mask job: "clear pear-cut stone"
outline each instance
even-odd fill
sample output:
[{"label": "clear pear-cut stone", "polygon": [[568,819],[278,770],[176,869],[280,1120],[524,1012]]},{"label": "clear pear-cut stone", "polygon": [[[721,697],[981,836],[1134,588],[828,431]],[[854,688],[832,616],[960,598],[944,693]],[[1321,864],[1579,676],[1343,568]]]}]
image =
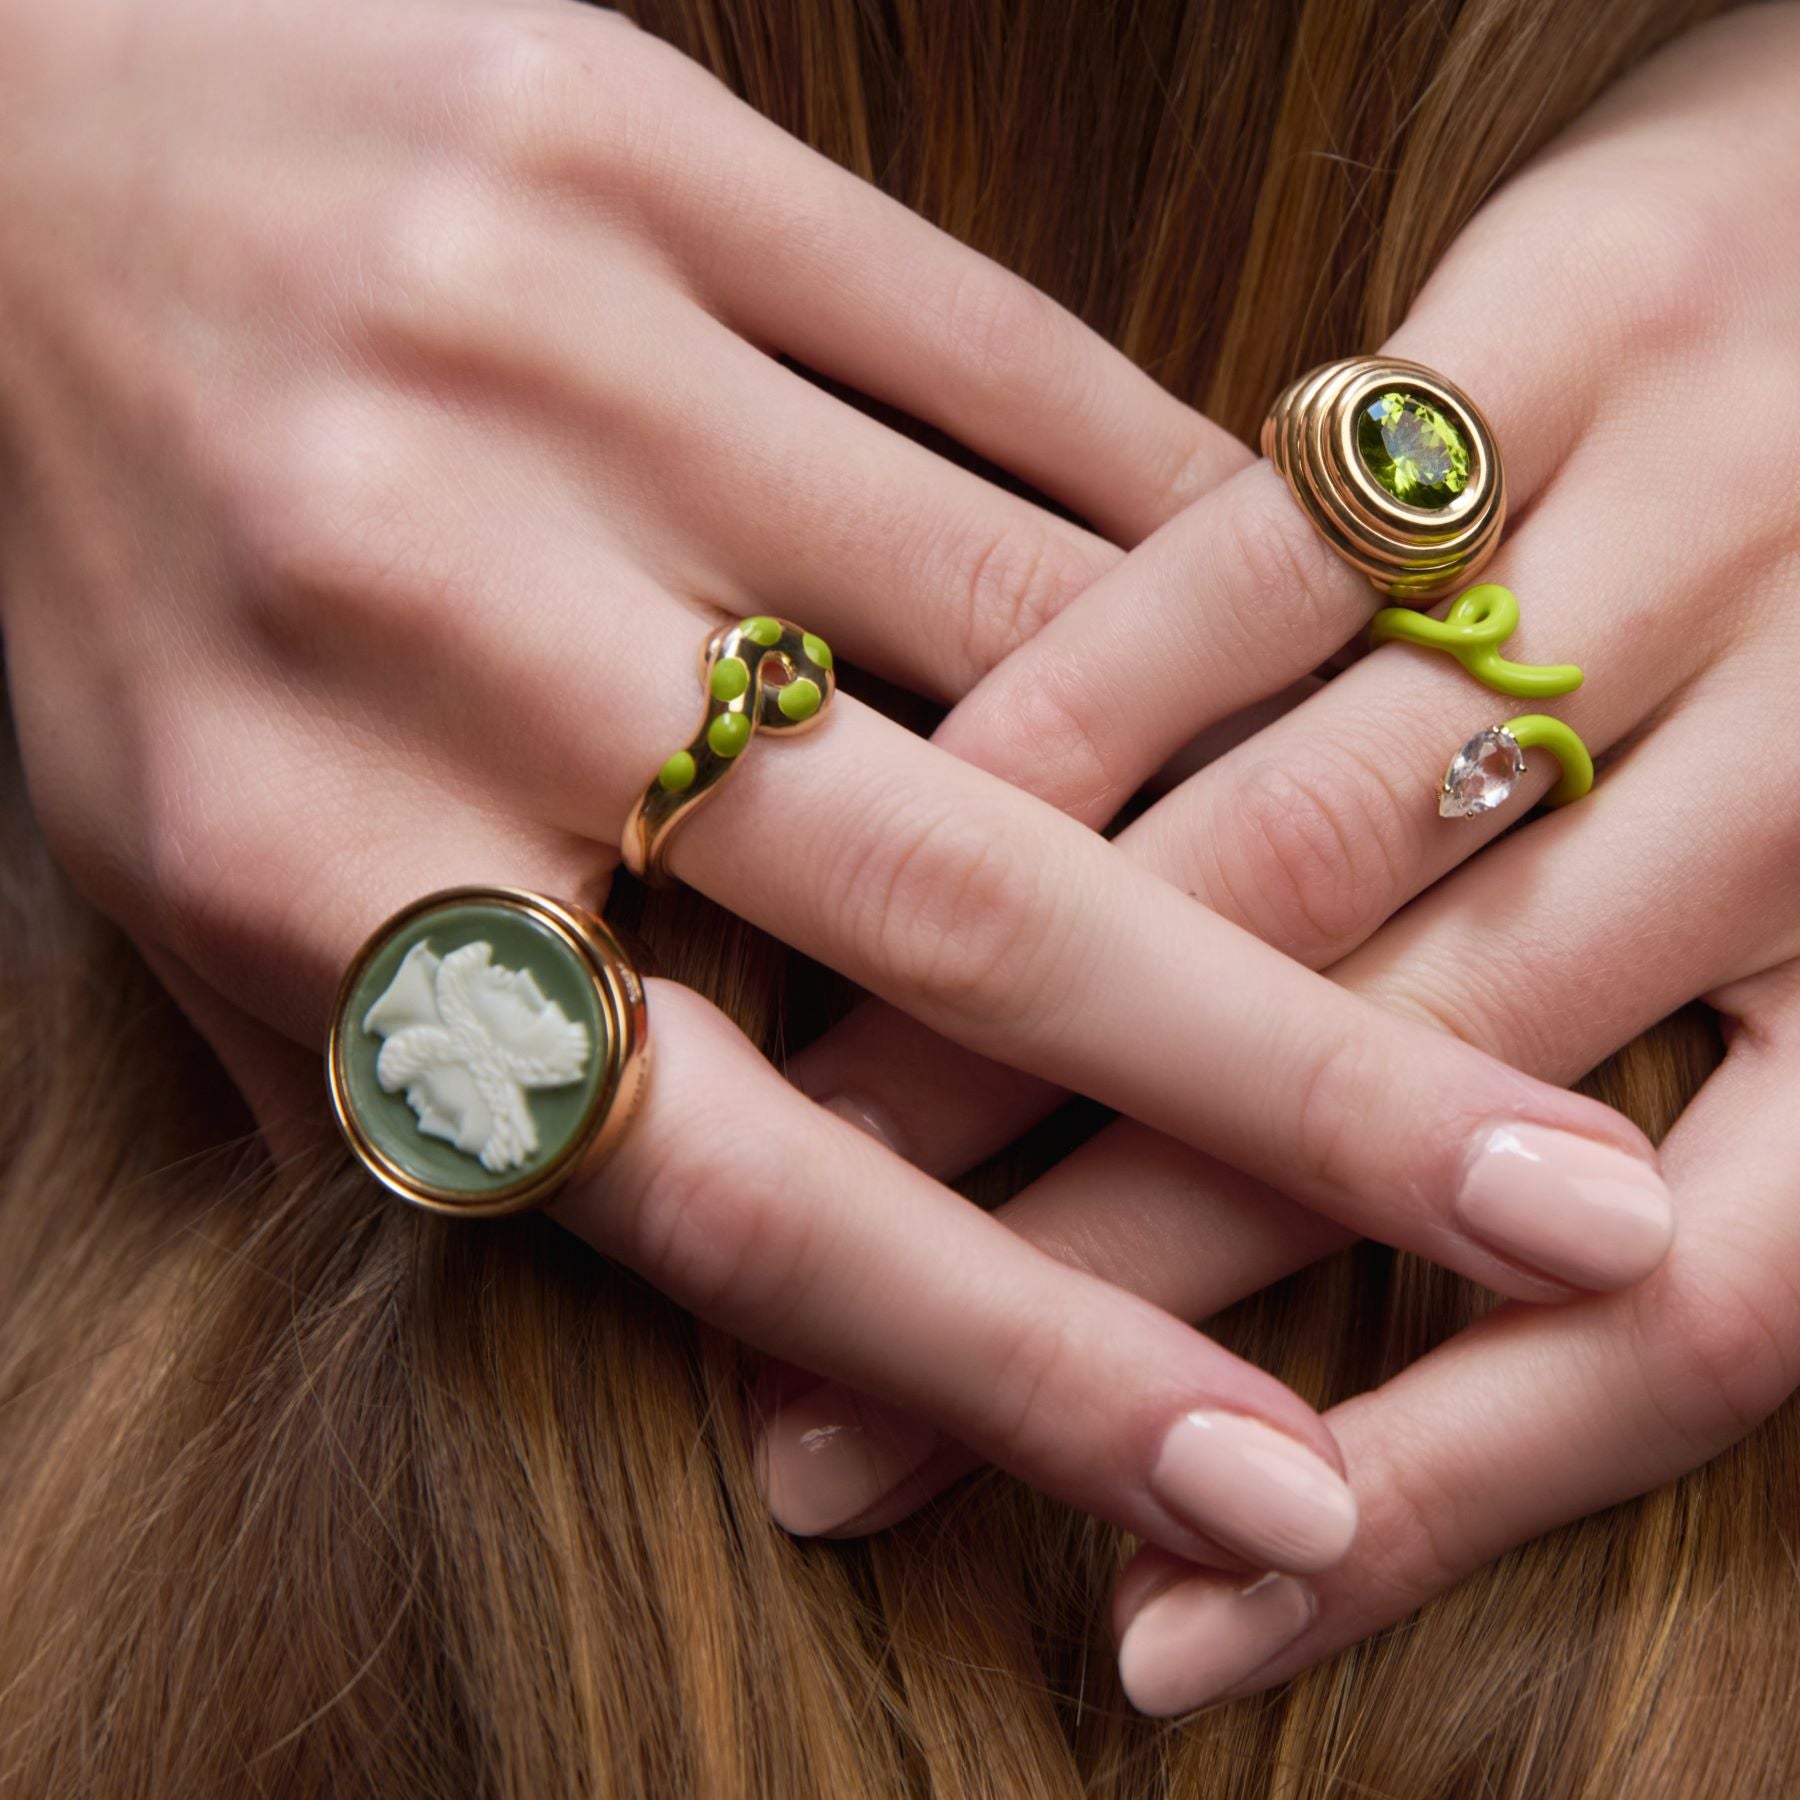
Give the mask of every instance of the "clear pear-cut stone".
[{"label": "clear pear-cut stone", "polygon": [[1445,773],[1439,800],[1440,815],[1446,818],[1470,818],[1485,814],[1504,804],[1525,772],[1524,753],[1511,733],[1497,726],[1478,733],[1458,750]]}]

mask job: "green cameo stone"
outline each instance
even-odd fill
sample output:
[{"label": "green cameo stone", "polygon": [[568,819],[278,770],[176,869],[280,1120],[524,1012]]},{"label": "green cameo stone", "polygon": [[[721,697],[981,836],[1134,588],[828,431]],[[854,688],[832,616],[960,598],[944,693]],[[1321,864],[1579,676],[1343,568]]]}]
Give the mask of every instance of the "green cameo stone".
[{"label": "green cameo stone", "polygon": [[1407,505],[1432,510],[1448,507],[1467,486],[1470,478],[1470,456],[1464,427],[1455,417],[1410,393],[1389,390],[1375,397],[1363,410],[1357,424],[1357,446],[1366,469],[1385,490]]},{"label": "green cameo stone", "polygon": [[485,899],[453,901],[412,918],[380,946],[361,972],[336,1024],[343,1101],[366,1140],[396,1169],[423,1188],[474,1201],[501,1194],[544,1172],[585,1139],[609,1064],[610,1032],[586,961],[555,929],[529,911]]}]

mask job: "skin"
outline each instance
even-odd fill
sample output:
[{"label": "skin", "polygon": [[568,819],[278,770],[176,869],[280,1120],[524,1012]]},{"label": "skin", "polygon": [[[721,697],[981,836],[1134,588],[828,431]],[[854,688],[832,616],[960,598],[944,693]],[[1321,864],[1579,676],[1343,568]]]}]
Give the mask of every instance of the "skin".
[{"label": "skin", "polygon": [[[1488,578],[1521,595],[1524,625],[1507,650],[1523,661],[1579,660],[1587,685],[1556,707],[1603,759],[1595,796],[1485,849],[1524,809],[1453,827],[1436,819],[1432,791],[1450,749],[1507,710],[1442,656],[1396,644],[1376,651],[1177,788],[1119,838],[1118,850],[1350,989],[1554,1080],[1571,1080],[1680,1004],[1703,997],[1723,1015],[1730,1054],[1662,1147],[1680,1215],[1676,1249],[1653,1278],[1630,1292],[1556,1308],[1503,1307],[1384,1386],[1330,1411],[1364,1521],[1351,1555],[1310,1584],[1299,1634],[1278,1650],[1244,1632],[1246,1663],[1233,1664],[1216,1609],[1185,1642],[1165,1611],[1164,1661],[1186,1656],[1196,1679],[1151,1682],[1127,1643],[1127,1691],[1166,1712],[1276,1682],[1413,1609],[1483,1562],[1547,1528],[1675,1478],[1733,1442],[1800,1385],[1800,1136],[1792,1104],[1800,1059],[1800,766],[1782,744],[1800,698],[1793,578],[1800,561],[1800,439],[1772,425],[1800,400],[1800,346],[1791,315],[1800,245],[1769,225],[1800,207],[1800,145],[1791,100],[1800,70],[1800,10],[1772,5],[1729,17],[1683,41],[1614,92],[1482,211],[1435,274],[1390,348],[1443,371],[1480,399],[1505,451],[1516,520]],[[1011,656],[952,714],[937,740],[1096,824],[1191,731],[1296,678],[1367,618],[1368,593],[1310,544],[1270,468],[1245,465]],[[1347,1240],[1289,1200],[1132,1122],[1120,1122],[1002,1210],[1011,1227],[1056,1255],[1199,1320]],[[803,1056],[795,1074],[935,1172],[951,1175],[1011,1139],[1055,1098],[924,1038],[916,1024],[872,1007]],[[867,1439],[905,1443],[915,1465],[839,1530],[866,1530],[901,1517],[973,1461],[840,1389],[806,1392],[773,1427],[778,1445],[805,1419],[815,1461]],[[1123,1577],[1114,1612],[1121,1633],[1177,1582],[1223,1595],[1243,1578],[1194,1570],[1152,1548]],[[1059,764],[1026,764],[1016,753],[1018,721],[1064,717]],[[1107,684],[1112,641],[1150,642],[1129,707]],[[1253,535],[1293,596],[1278,614],[1257,605],[1264,582],[1237,557]],[[776,1480],[823,1479],[790,1449]],[[1554,764],[1532,757],[1532,793],[1549,788]],[[1198,567],[1210,604],[1183,606]]]},{"label": "skin", "polygon": [[[1301,966],[1333,960],[1192,901],[1153,861],[1092,834],[1129,770],[1312,666],[1312,642],[1351,624],[1349,591],[1240,451],[1034,293],[785,138],[679,57],[606,15],[556,4],[38,6],[0,0],[10,39],[0,143],[0,613],[19,734],[41,820],[80,886],[131,933],[234,1071],[278,1145],[317,1121],[317,1059],[338,969],[385,914],[429,888],[487,879],[599,903],[627,806],[697,715],[693,648],[721,615],[798,614],[852,662],[969,706],[932,746],[842,695],[820,731],[753,751],[730,792],[680,834],[670,864],[680,878],[852,976],[964,1051],[979,1093],[971,1145],[1040,1081],[1080,1088],[1353,1229],[1417,1249],[1523,1300],[1564,1299],[1568,1286],[1470,1236],[1452,1208],[1464,1163],[1494,1123],[1535,1122],[1653,1161],[1628,1123]],[[1333,1437],[1297,1398],[1155,1305],[967,1207],[923,1170],[790,1087],[701,999],[651,983],[658,1066],[649,1101],[613,1167],[557,1203],[560,1219],[703,1314],[772,1352],[918,1412],[960,1444],[1194,1562],[1226,1560],[1205,1507],[1173,1510],[1153,1478],[1165,1432],[1196,1407],[1262,1418],[1336,1468]],[[1066,712],[1006,723],[1046,658],[1091,656],[1107,619],[1192,626],[1177,649],[1199,672],[1207,633],[1259,625],[1236,690],[1150,681],[1107,771],[1062,750]],[[930,421],[1076,510],[1136,558],[942,462],[788,373],[781,354]],[[1558,444],[1541,442],[1513,463],[1528,493],[1548,479]],[[1460,376],[1453,344],[1409,346]]]}]

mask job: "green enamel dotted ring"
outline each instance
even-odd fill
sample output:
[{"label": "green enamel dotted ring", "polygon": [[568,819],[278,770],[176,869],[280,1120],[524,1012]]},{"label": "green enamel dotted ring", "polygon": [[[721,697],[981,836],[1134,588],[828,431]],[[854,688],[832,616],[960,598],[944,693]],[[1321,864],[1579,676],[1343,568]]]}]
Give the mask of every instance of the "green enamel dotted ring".
[{"label": "green enamel dotted ring", "polygon": [[754,736],[763,733],[790,735],[812,729],[821,721],[835,692],[834,658],[826,641],[789,622],[760,614],[716,629],[700,648],[700,676],[707,706],[693,741],[667,758],[628,816],[621,838],[622,857],[633,874],[656,886],[667,880],[665,860],[670,837],[737,767]]},{"label": "green enamel dotted ring", "polygon": [[1262,428],[1261,447],[1286,480],[1295,497],[1330,546],[1385,594],[1407,603],[1438,595],[1471,576],[1494,553],[1503,530],[1506,504],[1503,470],[1492,432],[1472,400],[1451,382],[1418,365],[1396,359],[1363,357],[1326,364],[1287,387]]},{"label": "green enamel dotted ring", "polygon": [[640,976],[604,923],[576,907],[515,889],[472,887],[433,893],[386,921],[359,951],[341,983],[326,1051],[333,1113],[353,1153],[387,1190],[429,1211],[475,1217],[499,1216],[538,1207],[568,1180],[601,1164],[620,1143],[643,1092],[648,1070],[646,1001]]}]

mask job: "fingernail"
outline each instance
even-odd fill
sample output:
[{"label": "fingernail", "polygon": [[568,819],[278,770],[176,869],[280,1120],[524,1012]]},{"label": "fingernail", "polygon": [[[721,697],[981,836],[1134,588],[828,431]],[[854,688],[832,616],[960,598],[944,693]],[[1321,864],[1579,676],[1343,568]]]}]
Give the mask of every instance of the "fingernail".
[{"label": "fingernail", "polygon": [[1357,1509],[1353,1493],[1336,1471],[1291,1436],[1246,1415],[1202,1409],[1180,1419],[1165,1438],[1149,1482],[1156,1496],[1194,1529],[1221,1542],[1258,1565],[1303,1572],[1327,1569],[1342,1558],[1356,1533]]},{"label": "fingernail", "polygon": [[1461,1227],[1491,1248],[1551,1276],[1590,1290],[1628,1286],[1650,1274],[1666,1256],[1674,1233],[1674,1211],[1668,1189],[1653,1166],[1619,1148],[1569,1132],[1532,1124],[1507,1124],[1487,1130],[1467,1168],[1456,1206]]},{"label": "fingernail", "polygon": [[770,1513],[781,1527],[797,1536],[812,1536],[837,1528],[864,1513],[924,1463],[943,1440],[928,1422],[828,1383],[783,1408],[770,1419],[756,1448],[756,1473]]},{"label": "fingernail", "polygon": [[849,1123],[887,1149],[899,1154],[896,1138],[886,1121],[875,1111],[865,1103],[847,1095],[835,1095],[819,1103],[827,1110]]},{"label": "fingernail", "polygon": [[1307,1586],[1286,1576],[1270,1574],[1240,1587],[1212,1575],[1182,1581],[1152,1597],[1127,1627],[1118,1652],[1119,1675],[1128,1700],[1142,1713],[1160,1718],[1188,1712],[1232,1690],[1273,1659],[1305,1630],[1315,1616],[1316,1602]]}]

